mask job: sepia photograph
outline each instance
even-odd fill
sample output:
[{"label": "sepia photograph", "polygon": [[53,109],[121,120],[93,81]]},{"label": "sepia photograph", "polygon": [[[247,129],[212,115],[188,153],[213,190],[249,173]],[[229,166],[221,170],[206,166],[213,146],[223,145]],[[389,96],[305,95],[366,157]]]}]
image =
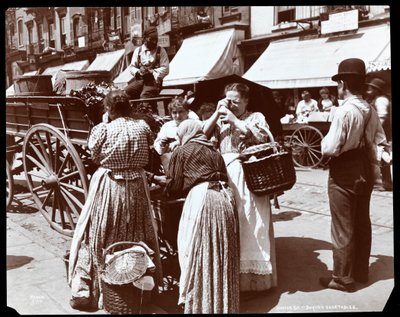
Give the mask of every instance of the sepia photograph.
[{"label": "sepia photograph", "polygon": [[5,33],[6,243],[6,299],[8,311],[22,315],[141,314],[229,314],[394,312],[395,269],[394,246],[392,108],[391,22],[394,5],[378,5],[195,6],[85,7],[8,7],[4,9]]}]

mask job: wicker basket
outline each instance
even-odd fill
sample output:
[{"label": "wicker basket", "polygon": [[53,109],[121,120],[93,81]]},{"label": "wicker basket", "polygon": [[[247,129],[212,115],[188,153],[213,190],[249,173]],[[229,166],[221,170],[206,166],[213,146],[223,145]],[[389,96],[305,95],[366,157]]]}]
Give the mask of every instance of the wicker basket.
[{"label": "wicker basket", "polygon": [[266,195],[284,191],[292,188],[296,181],[296,176],[291,153],[281,148],[278,143],[275,142],[271,132],[267,129],[263,127],[272,142],[263,144],[251,146],[242,152],[241,155],[242,165],[247,186],[251,192],[257,195]]},{"label": "wicker basket", "polygon": [[[129,283],[120,285],[111,284],[105,276],[104,267],[101,276],[101,281],[103,296],[104,310],[111,314],[136,314],[141,313],[146,304],[150,303],[151,299],[151,291],[144,291],[134,286],[133,283]],[[104,257],[116,247],[119,247],[123,245],[138,245],[143,246],[138,243],[132,242],[118,242],[109,246],[104,252]]]}]

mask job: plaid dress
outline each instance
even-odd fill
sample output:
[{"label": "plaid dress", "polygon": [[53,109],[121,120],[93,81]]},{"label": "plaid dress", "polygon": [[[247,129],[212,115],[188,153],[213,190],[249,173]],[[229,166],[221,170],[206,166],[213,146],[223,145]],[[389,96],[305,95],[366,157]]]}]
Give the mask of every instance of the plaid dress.
[{"label": "plaid dress", "polygon": [[70,282],[73,298],[84,298],[90,300],[95,307],[102,308],[101,285],[100,271],[104,263],[103,250],[113,243],[121,241],[144,241],[155,253],[154,261],[156,266],[156,284],[162,281],[161,263],[159,253],[156,229],[150,206],[148,187],[143,168],[148,162],[149,147],[153,142],[152,132],[147,124],[142,120],[136,120],[129,118],[119,118],[109,123],[101,123],[93,128],[88,142],[88,146],[92,153],[92,160],[101,166],[94,174],[91,179],[88,197],[82,210],[72,242],[70,260]]}]

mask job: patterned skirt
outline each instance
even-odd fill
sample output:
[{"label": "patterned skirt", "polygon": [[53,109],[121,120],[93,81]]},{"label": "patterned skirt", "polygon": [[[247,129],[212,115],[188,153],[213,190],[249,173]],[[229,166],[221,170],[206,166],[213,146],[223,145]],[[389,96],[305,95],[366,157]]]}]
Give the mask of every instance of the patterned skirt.
[{"label": "patterned skirt", "polygon": [[[155,252],[154,261],[156,268],[156,285],[162,281],[161,263],[160,258],[157,237],[154,226],[150,207],[146,194],[145,184],[142,177],[132,180],[114,180],[109,172],[99,182],[90,184],[89,195],[94,201],[86,200],[85,205],[90,206],[90,217],[85,229],[85,235],[78,252],[74,273],[71,277],[72,298],[89,298],[93,306],[97,306],[102,310],[100,271],[104,263],[103,254],[104,249],[116,242],[125,241],[136,242],[143,241]],[[90,191],[95,191],[92,196]]]},{"label": "patterned skirt", "polygon": [[217,190],[208,188],[209,182],[196,185],[189,193],[184,205],[178,231],[178,242],[179,262],[181,267],[179,304],[185,304],[185,313],[239,313],[239,247],[237,221],[233,202],[233,196],[228,188]]}]

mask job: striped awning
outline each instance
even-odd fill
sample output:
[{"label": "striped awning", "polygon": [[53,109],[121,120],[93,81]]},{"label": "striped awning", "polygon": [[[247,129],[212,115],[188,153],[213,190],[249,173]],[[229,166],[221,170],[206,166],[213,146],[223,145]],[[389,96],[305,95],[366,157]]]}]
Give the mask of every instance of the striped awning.
[{"label": "striped awning", "polygon": [[330,86],[336,86],[336,83],[331,80],[332,76],[337,73],[338,66],[341,61],[348,58],[359,58],[363,60],[368,68],[369,62],[375,60],[385,51],[385,47],[390,46],[390,25],[381,25],[365,28],[360,28],[356,33],[337,36],[309,39],[293,39],[281,40],[272,42],[253,65],[242,77],[273,89],[313,87]]},{"label": "striped awning", "polygon": [[239,51],[237,47],[237,42],[244,39],[244,31],[230,28],[211,32],[198,34],[185,39],[177,53],[170,63],[169,69],[169,73],[164,79],[163,86],[172,86],[190,84],[209,79],[214,79],[233,74],[241,75],[241,65],[239,57]]},{"label": "striped awning", "polygon": [[97,54],[95,59],[89,66],[86,70],[89,71],[96,71],[101,70],[110,71],[112,79],[116,78],[120,73],[122,69],[123,65],[123,59],[125,52],[125,48],[120,50],[102,53]]}]

